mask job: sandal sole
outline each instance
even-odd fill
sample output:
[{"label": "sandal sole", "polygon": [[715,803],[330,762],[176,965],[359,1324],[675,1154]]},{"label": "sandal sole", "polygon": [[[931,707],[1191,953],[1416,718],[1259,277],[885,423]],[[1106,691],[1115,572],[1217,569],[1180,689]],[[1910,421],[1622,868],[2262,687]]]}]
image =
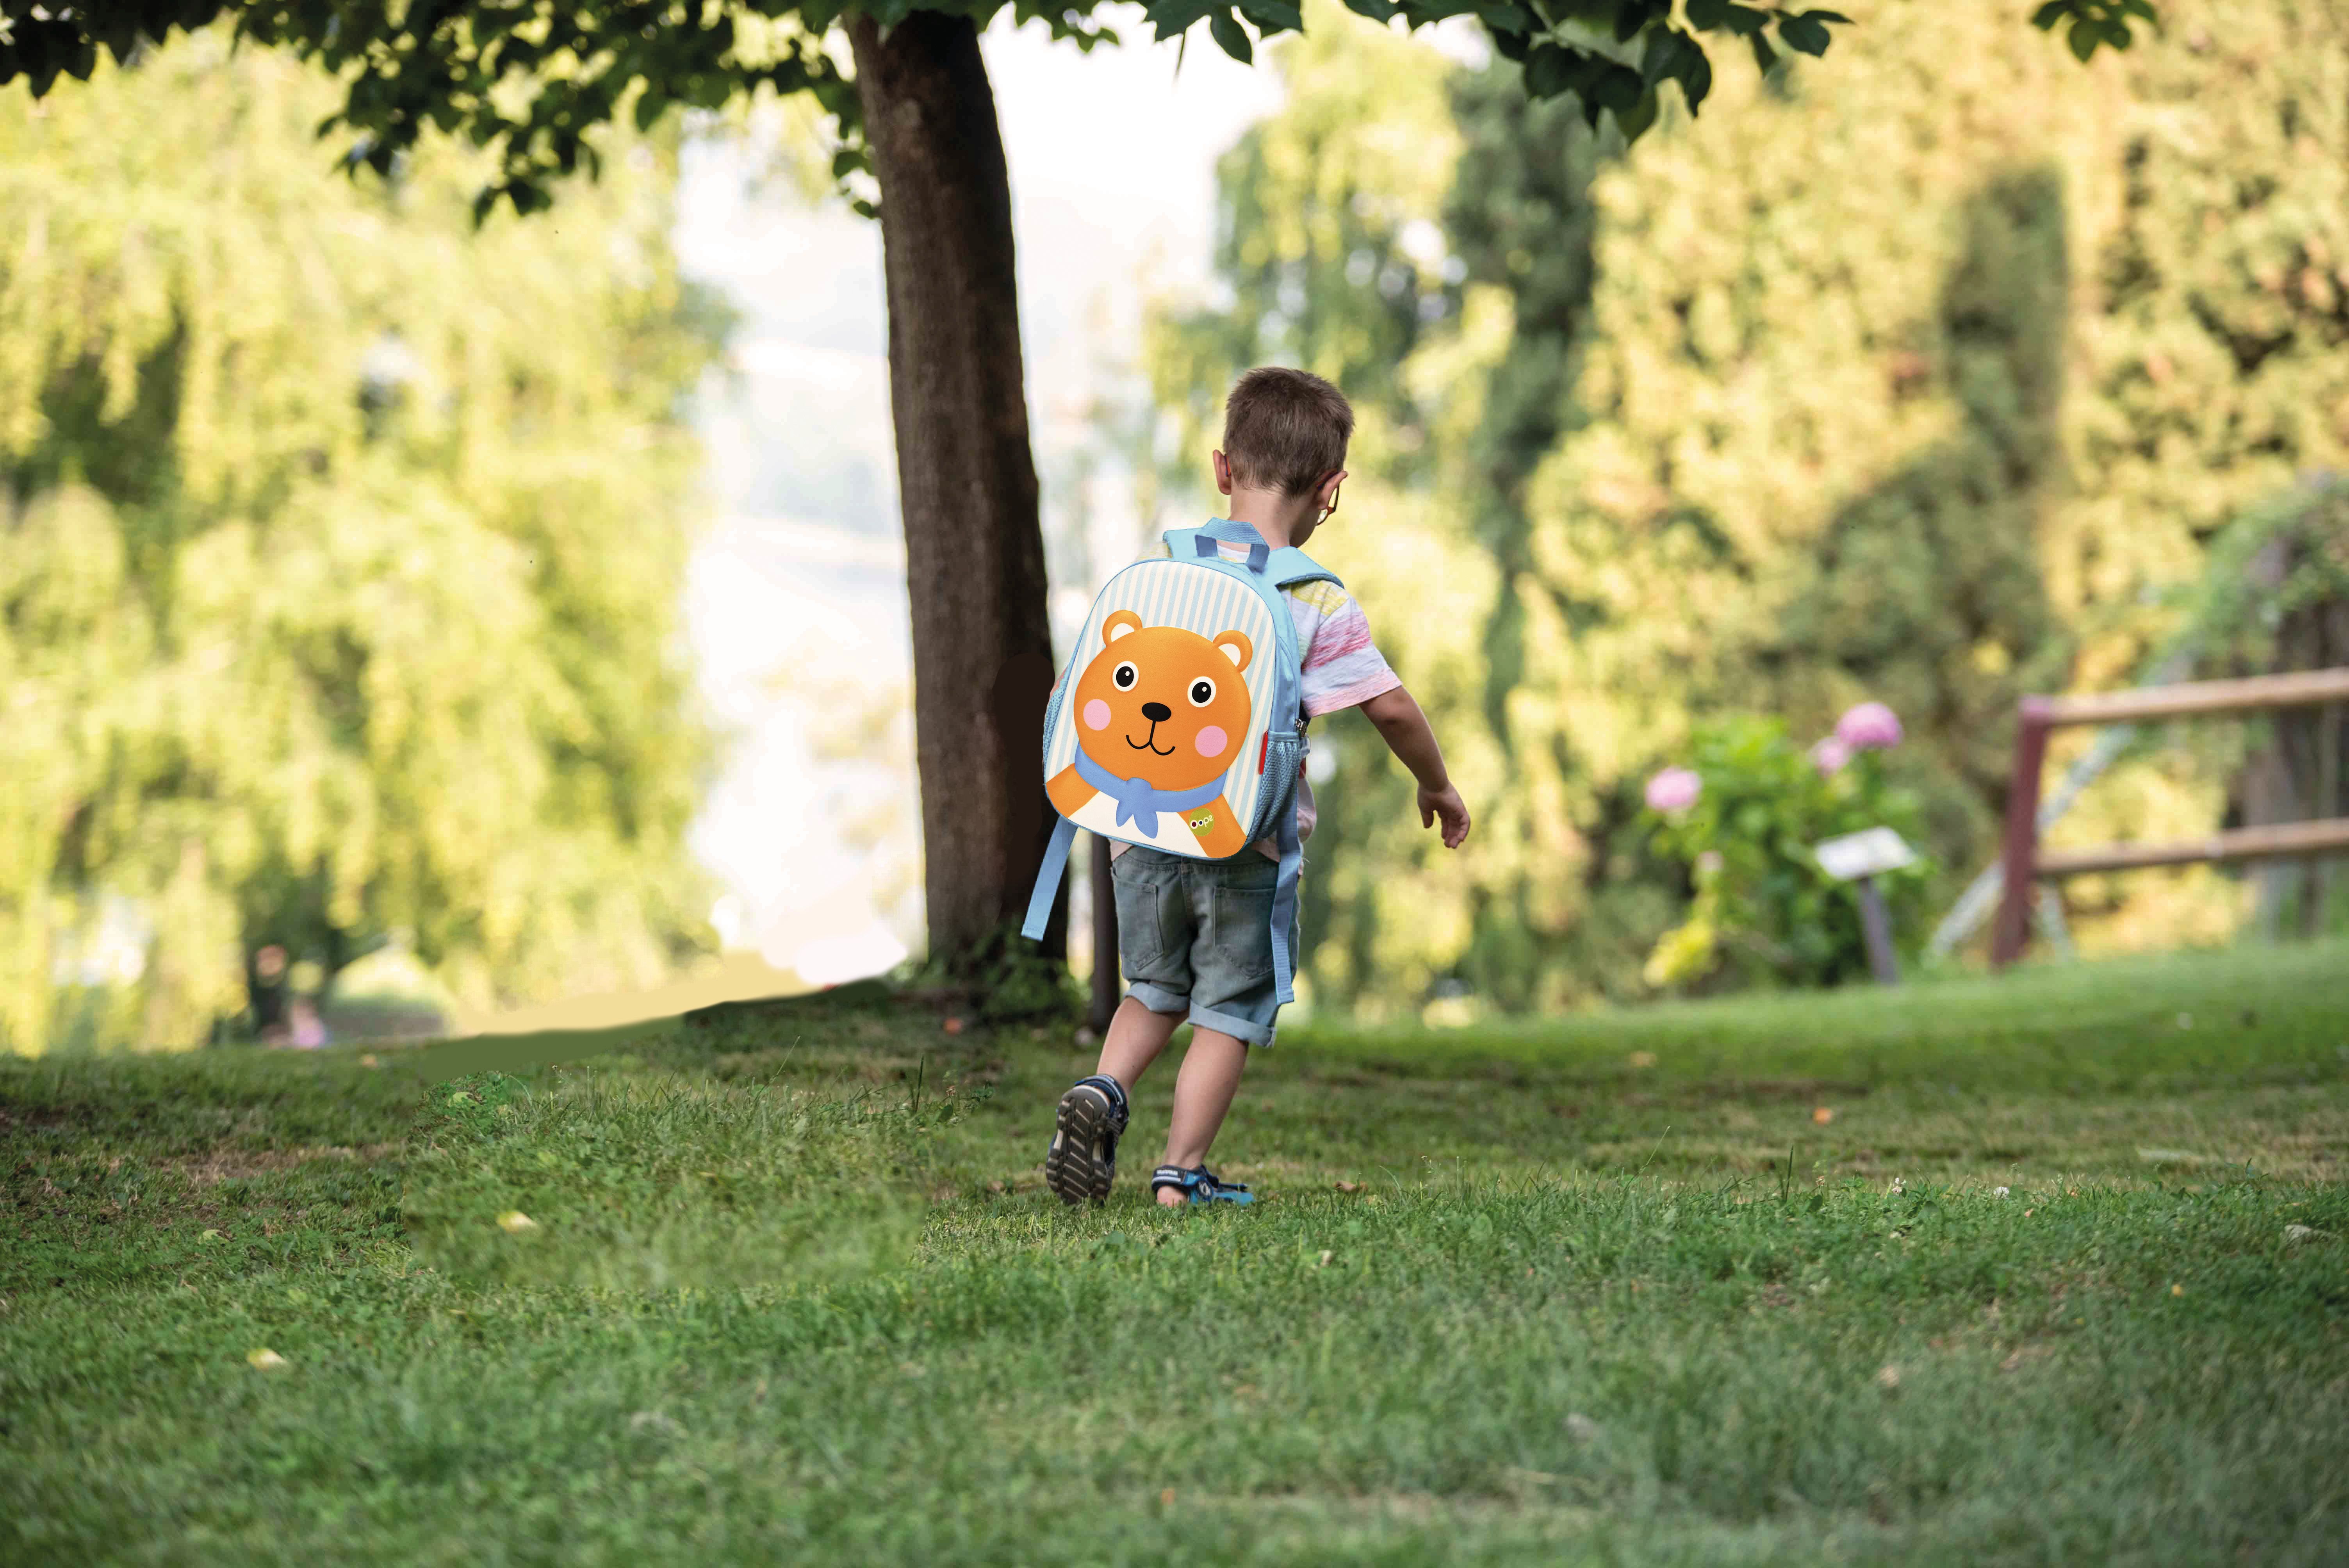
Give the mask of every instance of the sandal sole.
[{"label": "sandal sole", "polygon": [[1055,1133],[1044,1165],[1049,1187],[1069,1205],[1105,1202],[1112,1185],[1113,1167],[1101,1156],[1102,1136],[1110,1125],[1111,1110],[1106,1096],[1080,1086],[1065,1092],[1057,1108]]}]

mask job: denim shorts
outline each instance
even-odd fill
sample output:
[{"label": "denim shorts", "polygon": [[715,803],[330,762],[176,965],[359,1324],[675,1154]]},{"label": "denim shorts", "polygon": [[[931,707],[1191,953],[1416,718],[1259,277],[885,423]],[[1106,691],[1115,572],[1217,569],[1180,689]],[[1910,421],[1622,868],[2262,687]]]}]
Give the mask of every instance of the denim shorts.
[{"label": "denim shorts", "polygon": [[[1114,859],[1112,869],[1120,950],[1130,995],[1155,1014],[1185,1014],[1191,1024],[1228,1034],[1253,1047],[1271,1045],[1278,1011],[1270,919],[1278,872],[1278,863],[1251,849],[1224,861],[1204,861],[1133,845]],[[1289,951],[1297,954],[1297,928],[1292,915]]]}]

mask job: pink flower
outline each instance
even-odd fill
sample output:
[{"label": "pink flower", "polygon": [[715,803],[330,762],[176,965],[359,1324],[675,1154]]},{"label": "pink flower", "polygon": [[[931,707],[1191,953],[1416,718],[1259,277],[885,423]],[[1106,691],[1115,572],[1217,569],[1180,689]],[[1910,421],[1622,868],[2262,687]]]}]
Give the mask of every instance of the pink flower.
[{"label": "pink flower", "polygon": [[1900,721],[1889,707],[1879,702],[1870,701],[1857,705],[1846,712],[1837,723],[1835,737],[1852,751],[1886,748],[1898,745],[1904,736]]},{"label": "pink flower", "polygon": [[1670,812],[1684,810],[1695,803],[1702,792],[1702,780],[1699,775],[1688,769],[1674,767],[1661,770],[1648,781],[1645,790],[1645,801],[1650,809],[1661,812]]},{"label": "pink flower", "polygon": [[1853,748],[1833,735],[1819,741],[1810,749],[1809,756],[1822,777],[1832,777],[1849,763]]}]

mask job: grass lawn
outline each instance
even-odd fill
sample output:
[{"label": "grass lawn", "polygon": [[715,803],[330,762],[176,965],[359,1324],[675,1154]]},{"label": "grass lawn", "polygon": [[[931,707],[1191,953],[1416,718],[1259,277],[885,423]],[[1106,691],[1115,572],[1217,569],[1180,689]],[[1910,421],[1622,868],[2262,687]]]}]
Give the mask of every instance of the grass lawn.
[{"label": "grass lawn", "polygon": [[1091,1062],[1056,1037],[967,1027],[863,990],[706,1016],[603,1057],[505,1075],[467,1070],[478,1048],[179,1056],[0,1061],[0,1562],[398,1563],[2343,1563],[2349,1548],[2349,949],[2335,944],[2041,970],[1990,980],[1438,1031],[1293,1030],[1257,1063],[1215,1161],[1265,1199],[1248,1211],[1164,1214],[1145,1204],[1172,1071],[1143,1086],[1118,1196],[1102,1211],[1066,1212],[1040,1186],[1051,1099]]}]

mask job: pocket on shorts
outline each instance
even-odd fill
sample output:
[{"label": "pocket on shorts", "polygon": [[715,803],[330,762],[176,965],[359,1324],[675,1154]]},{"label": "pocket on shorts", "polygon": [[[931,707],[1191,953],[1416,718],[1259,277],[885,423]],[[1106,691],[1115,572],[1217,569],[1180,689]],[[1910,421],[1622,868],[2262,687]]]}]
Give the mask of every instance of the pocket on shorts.
[{"label": "pocket on shorts", "polygon": [[1271,932],[1271,914],[1276,889],[1269,885],[1260,887],[1226,884],[1214,887],[1209,901],[1209,941],[1221,968],[1240,978],[1252,981],[1271,977],[1274,968]]},{"label": "pocket on shorts", "polygon": [[1118,945],[1122,965],[1129,977],[1143,977],[1163,965],[1169,951],[1161,916],[1161,902],[1167,891],[1155,882],[1112,876],[1112,886],[1118,930]]}]

